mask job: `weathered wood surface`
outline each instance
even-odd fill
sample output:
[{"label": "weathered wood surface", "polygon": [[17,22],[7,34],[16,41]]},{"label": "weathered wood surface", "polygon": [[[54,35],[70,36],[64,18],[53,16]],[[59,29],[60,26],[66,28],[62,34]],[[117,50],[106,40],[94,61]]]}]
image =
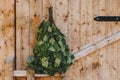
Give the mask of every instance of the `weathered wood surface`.
[{"label": "weathered wood surface", "polygon": [[[30,38],[29,25],[29,17],[30,17],[29,13],[29,9],[30,1],[28,0],[23,1],[25,0],[17,0],[16,3],[16,69],[26,69],[27,63],[27,59],[29,55],[30,49],[30,40],[29,36]],[[26,78],[15,78],[18,80],[26,80]]]},{"label": "weathered wood surface", "polygon": [[[120,39],[117,44],[117,50],[118,58],[117,56],[118,61],[117,65],[118,63],[118,80],[120,80],[120,75],[119,77],[120,73]],[[119,8],[117,10],[117,15],[120,15],[120,9],[120,5],[117,5]],[[120,23],[119,21],[117,30],[119,30],[120,32]],[[120,0],[118,0],[117,4],[118,2],[120,4]]]},{"label": "weathered wood surface", "polygon": [[[87,48],[94,43],[96,43],[101,40],[111,35],[114,35],[120,31],[120,22],[98,22],[93,20],[94,17],[107,15],[116,16],[116,15],[120,16],[120,0],[24,0],[0,0],[0,57],[0,65],[0,80],[4,80],[5,78],[5,67],[5,60],[7,56],[14,56],[14,24],[14,1],[16,1],[16,69],[18,70],[23,69],[27,69],[27,58],[32,55],[33,55],[33,50],[36,40],[36,30],[43,19],[48,19],[48,8],[51,4],[53,6],[54,14],[54,20],[59,29],[66,35],[67,42],[70,48],[71,52],[71,53],[75,53],[87,47]],[[120,40],[117,41],[116,40],[119,39],[119,35],[114,38],[110,38],[109,43],[106,42],[107,40],[102,43],[98,45],[100,49],[94,52],[91,51],[92,53],[85,57],[76,61],[74,65],[70,67],[63,77],[62,75],[62,80],[120,80],[120,64]],[[32,76],[29,76],[29,79],[33,79],[33,73],[31,71],[27,71],[24,75],[32,75]],[[48,79],[43,78],[46,80],[57,80],[54,78],[46,78]],[[20,78],[16,80],[26,80],[26,78]],[[111,42],[116,41],[116,42],[110,44]],[[92,50],[98,49],[94,47],[94,49]],[[39,80],[38,78],[35,79]],[[88,52],[90,52],[89,49]],[[78,57],[76,54],[75,55]]]},{"label": "weathered wood surface", "polygon": [[14,68],[14,57],[8,57],[5,62],[5,80],[13,80],[14,76],[14,72],[13,74]]},{"label": "weathered wood surface", "polygon": [[[106,59],[108,67],[107,69],[109,70],[108,75],[111,80],[114,80],[112,79],[117,80],[118,73],[117,72],[118,68],[118,64],[116,63],[118,63],[117,56],[118,55],[117,50],[117,42],[115,42],[115,43],[110,45],[107,47],[106,48],[106,53],[109,53],[107,54],[106,55]],[[118,0],[113,1],[111,0],[108,2],[107,1],[107,0],[106,1],[106,13],[107,16],[112,15],[110,16],[117,15],[117,11],[119,10],[117,10],[119,3],[118,5]],[[106,34],[109,35],[113,34],[117,32],[118,32],[117,26],[119,25],[115,23],[117,22],[110,23],[109,21],[108,24],[105,25],[108,27],[106,31]],[[115,7],[108,7],[107,5],[111,5]],[[112,58],[111,56],[112,54]],[[114,26],[116,27],[113,27]]]},{"label": "weathered wood surface", "polygon": [[[8,56],[14,56],[14,40],[15,42],[14,35],[14,31],[15,33],[14,28],[14,0],[0,0],[0,80],[4,80],[7,79],[6,76],[7,75],[10,77],[11,73],[9,76],[8,74],[9,73],[5,70],[9,64],[5,65],[6,61],[5,61]],[[10,70],[10,68],[7,69]]]}]

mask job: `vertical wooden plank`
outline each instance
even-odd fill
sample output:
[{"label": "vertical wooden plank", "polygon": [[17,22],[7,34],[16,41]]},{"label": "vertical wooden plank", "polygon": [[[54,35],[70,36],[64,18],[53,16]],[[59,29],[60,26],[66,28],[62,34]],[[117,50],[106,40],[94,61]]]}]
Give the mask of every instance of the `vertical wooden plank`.
[{"label": "vertical wooden plank", "polygon": [[[81,39],[80,42],[81,49],[87,46],[88,43],[88,45],[91,43],[87,42],[91,40],[90,39],[88,36],[89,36],[89,32],[90,28],[88,27],[87,26],[87,0],[81,0],[80,11],[81,9],[80,13],[81,19],[80,17],[81,21],[80,19],[81,23],[81,27],[80,31],[81,29],[80,38]],[[86,80],[86,66],[85,59],[81,59],[81,64],[82,68],[80,70],[80,80]],[[87,28],[88,28],[88,29],[87,30]]]},{"label": "vertical wooden plank", "polygon": [[80,80],[87,80],[86,73],[86,64],[87,66],[86,61],[86,57],[81,59],[81,63],[80,76]]},{"label": "vertical wooden plank", "polygon": [[39,26],[42,21],[42,14],[43,16],[42,11],[43,5],[42,7],[43,1],[41,0],[30,0],[30,55],[33,55],[33,49],[35,45],[37,38],[37,30]]},{"label": "vertical wooden plank", "polygon": [[35,74],[33,70],[29,69],[27,71],[27,80],[35,80],[35,78],[34,74]]},{"label": "vertical wooden plank", "polygon": [[[30,38],[30,55],[28,56],[32,56],[33,54],[33,50],[36,42],[37,36],[37,30],[39,26],[42,21],[42,0],[30,0],[30,24],[29,22],[30,26],[29,30],[30,28],[30,34],[29,32],[30,36],[29,35]],[[27,79],[28,80],[34,80],[34,71],[30,70],[28,70]]]},{"label": "vertical wooden plank", "polygon": [[[99,64],[98,60],[99,62],[98,57],[99,52],[97,51],[93,53],[92,58],[92,78],[93,80],[97,80],[98,76],[97,74],[99,73]],[[99,35],[100,29],[99,22],[93,22],[93,28],[92,32],[93,30],[92,35],[92,41],[93,43],[99,40]],[[99,0],[93,0],[93,12],[94,14],[93,15],[94,17],[99,15]]]},{"label": "vertical wooden plank", "polygon": [[16,60],[17,58],[16,63],[16,68],[19,69],[26,69],[27,63],[26,65],[27,61],[27,57],[29,56],[29,0],[24,1],[20,0],[17,0],[16,3],[16,50],[17,48],[16,53]]},{"label": "vertical wooden plank", "polygon": [[[97,77],[101,80],[106,80],[107,78],[107,76],[105,77],[106,74],[108,74],[106,70],[107,70],[107,68],[105,60],[105,56],[106,52],[105,54],[105,48],[103,48],[99,50],[99,56],[98,54],[99,58],[98,56],[99,60],[99,65],[100,63],[99,70],[99,77]],[[106,37],[105,33],[106,27],[105,29],[106,25],[105,27],[105,22],[99,23],[99,26],[98,27],[100,28],[96,29],[98,33],[96,36],[100,36],[96,38],[97,40],[104,39]],[[97,14],[105,16],[105,0],[99,0],[99,13]]]},{"label": "vertical wooden plank", "polygon": [[[3,80],[4,78],[4,71],[3,73],[4,67],[1,65],[3,65],[5,58],[5,53],[7,55],[5,50],[8,50],[6,49],[5,48],[5,43],[3,30],[4,24],[4,18],[5,20],[4,16],[5,10],[4,11],[5,7],[4,4],[7,4],[3,1],[5,0],[1,0],[0,3],[0,14],[1,12],[0,17],[0,59],[1,57],[0,64],[1,64],[0,67],[0,80]],[[5,65],[4,64],[4,66],[5,66]]]},{"label": "vertical wooden plank", "polygon": [[68,0],[56,0],[56,8],[55,13],[56,17],[54,18],[56,18],[55,22],[57,26],[66,37],[67,37],[67,31],[68,27],[67,29],[68,23]]},{"label": "vertical wooden plank", "polygon": [[80,0],[74,0],[76,1],[70,0],[69,1],[69,21],[68,34],[68,39],[71,52],[77,52],[80,48]]},{"label": "vertical wooden plank", "polygon": [[52,0],[43,0],[43,18],[45,21],[48,20],[49,14],[48,15],[49,11],[48,13],[50,5],[51,1]]},{"label": "vertical wooden plank", "polygon": [[[114,80],[112,79],[117,80],[117,43],[114,43],[106,47],[106,60],[107,64],[109,67],[108,66],[109,72],[110,77],[109,75],[110,78],[107,79],[112,80]],[[117,0],[112,1],[114,0],[108,0],[110,1],[106,0],[106,15],[111,15],[112,16],[117,15]],[[106,34],[107,36],[112,34],[116,32],[117,32],[117,28],[116,30],[117,27],[115,23],[116,22],[110,22],[112,23],[109,22],[107,23],[106,24],[107,29]],[[109,6],[110,5],[112,6]]]},{"label": "vertical wooden plank", "polygon": [[117,59],[118,62],[118,70],[117,79],[120,80],[120,75],[119,77],[120,73],[120,41],[119,39],[117,47],[117,51],[118,57],[117,56],[118,60]]},{"label": "vertical wooden plank", "polygon": [[[55,9],[54,7],[55,15],[54,13],[55,16],[54,17],[55,23],[57,26],[66,37],[66,38],[68,42],[68,19],[69,15],[68,8],[69,7],[68,0],[56,0],[55,3]],[[72,70],[71,69],[65,74],[66,78],[65,76],[62,80],[65,80],[67,78],[69,80],[71,76],[68,75],[70,74],[72,74],[68,72]]]},{"label": "vertical wooden plank", "polygon": [[[94,24],[93,27],[93,41],[94,43],[98,41],[100,41],[100,40],[105,38],[105,23],[104,22],[100,22],[94,21],[93,24]],[[101,16],[105,16],[105,1],[101,0],[93,0],[93,10],[94,8],[93,12],[94,12],[93,16],[95,17],[101,15]],[[103,27],[102,25],[103,23]]]},{"label": "vertical wooden plank", "polygon": [[119,77],[120,73],[120,41],[119,39],[117,46],[117,50],[118,58],[117,56],[118,61],[117,59],[118,63],[117,62],[118,66],[118,70],[117,73],[118,71],[117,78],[119,80],[120,80],[120,75]]},{"label": "vertical wooden plank", "polygon": [[5,78],[5,60],[7,56],[12,56],[13,58],[14,54],[14,0],[8,1],[10,0],[0,0],[0,60],[1,58],[0,63],[0,80],[4,80]]},{"label": "vertical wooden plank", "polygon": [[100,79],[98,78],[99,76],[99,68],[100,64],[99,63],[99,58],[98,60],[99,56],[99,51],[97,51],[93,53],[92,58],[92,77],[93,75],[92,79],[95,80]]},{"label": "vertical wooden plank", "polygon": [[[29,46],[30,42],[29,33],[29,3],[30,5],[29,0],[24,0],[26,1],[20,0],[16,0],[16,69],[26,69],[27,67],[27,59],[29,55]],[[17,78],[17,80],[26,80],[26,78]]]},{"label": "vertical wooden plank", "polygon": [[[87,5],[89,0],[81,0],[81,48],[84,48],[90,45],[91,43],[92,45],[92,26],[89,25],[93,22],[89,20],[91,20],[91,16],[90,15],[88,16],[89,11],[89,7]],[[89,17],[90,17],[90,18],[89,19]]]},{"label": "vertical wooden plank", "polygon": [[[104,57],[104,49],[101,49],[97,51],[93,53],[92,58],[93,56],[92,67],[93,71],[92,75],[93,73],[93,78],[92,79],[96,80],[100,79],[98,80],[103,80],[103,72],[104,70],[102,69],[106,69],[102,67],[106,65],[101,64],[105,62],[104,59],[103,55]],[[101,40],[105,38],[105,23],[103,22],[98,22],[94,21],[93,24],[93,35],[92,33],[93,37],[93,43],[94,43]],[[93,10],[94,8],[93,12],[94,12],[93,16],[95,17],[101,15],[101,16],[105,16],[105,0],[93,0]],[[102,54],[102,58],[101,56]]]},{"label": "vertical wooden plank", "polygon": [[[93,20],[93,0],[87,0],[87,6],[86,4],[87,8],[87,15],[86,13],[87,17],[87,24],[86,22],[87,25],[86,30],[88,26],[89,30],[88,31],[89,33],[89,37],[88,36],[84,35],[85,36],[88,38],[89,38],[89,42],[88,44],[91,44],[92,42],[92,34]],[[92,56],[90,55],[86,57],[85,63],[86,65],[85,64],[86,68],[86,80],[93,80],[92,77]],[[82,7],[81,6],[81,8],[82,8]],[[81,27],[82,27],[82,26],[81,25]],[[82,37],[81,36],[81,38],[82,38]],[[82,45],[82,42],[81,43]]]},{"label": "vertical wooden plank", "polygon": [[[120,80],[120,75],[119,77],[120,73],[120,39],[117,44],[117,51],[118,57],[117,58],[118,64],[117,62],[118,66],[118,72],[117,77],[118,75],[118,80]],[[120,15],[120,0],[117,0],[117,5],[118,3],[117,8],[117,15]],[[118,25],[118,31],[120,31],[120,22],[116,25]]]},{"label": "vertical wooden plank", "polygon": [[[68,41],[71,52],[75,52],[79,50],[80,49],[79,45],[80,46],[79,36],[80,30],[80,0],[74,0],[76,1],[70,0],[68,0],[64,1],[66,0],[63,0],[56,2],[56,9],[57,7],[56,12],[56,22],[57,26],[61,29],[62,33],[64,33],[67,38],[67,42]],[[79,68],[77,68],[78,64],[78,61],[76,61],[76,62],[73,66],[72,65],[66,73],[62,80],[67,80],[65,79],[70,80],[75,80],[79,79],[80,75],[79,77]],[[74,42],[74,46],[73,44]]]},{"label": "vertical wooden plank", "polygon": [[[68,4],[68,0],[55,0],[55,15],[54,13],[55,17],[54,15],[55,19],[54,17],[55,23],[57,26],[66,37],[66,38],[68,42],[68,15],[69,17],[68,12],[68,6],[69,8]],[[63,77],[62,80],[65,80],[66,77]],[[66,73],[65,76],[68,76],[69,73],[69,71],[67,75]],[[66,78],[69,80],[69,77]]]},{"label": "vertical wooden plank", "polygon": [[5,68],[5,80],[13,80],[13,76],[14,64],[14,58],[13,57],[9,57],[6,59]]},{"label": "vertical wooden plank", "polygon": [[[106,47],[106,61],[108,68],[108,73],[106,70],[106,74],[108,74],[110,75],[108,76],[109,75],[105,76],[108,78],[107,79],[111,80],[115,79],[113,80],[117,80],[117,54],[116,56],[117,50],[117,44],[115,43],[112,44]],[[112,56],[111,57],[111,55],[112,55]]]},{"label": "vertical wooden plank", "polygon": [[[117,0],[113,0],[115,1],[111,0],[108,1],[106,0],[106,16],[113,16],[117,15],[117,7],[118,9],[117,4]],[[117,32],[117,29],[116,22],[108,22],[106,26],[108,26],[107,32],[106,35],[107,36]],[[108,8],[108,5],[112,5],[110,6]]]},{"label": "vertical wooden plank", "polygon": [[87,57],[85,64],[86,62],[86,80],[93,80],[92,74],[93,76],[92,71],[92,56],[90,55],[88,56]]},{"label": "vertical wooden plank", "polygon": [[[80,39],[81,43],[80,41],[81,50],[82,49],[90,45],[91,43],[92,45],[92,29],[93,23],[92,25],[93,21],[93,14],[92,16],[93,12],[93,8],[92,4],[93,6],[93,1],[91,0],[81,0],[81,19],[80,17],[81,21],[81,34],[79,35],[81,35]],[[92,78],[92,72],[91,74],[92,70],[92,57],[91,56],[87,56],[86,58],[81,60],[82,62],[82,67],[83,67],[80,71],[80,79],[83,80],[91,80]]]},{"label": "vertical wooden plank", "polygon": [[[118,72],[117,70],[118,74],[117,73],[118,78],[116,79],[120,80],[120,75],[119,77],[120,73],[120,39],[117,44],[117,53],[118,57],[117,58],[118,64],[117,62],[118,66],[118,70],[117,68]],[[117,0],[117,13],[119,17],[120,15],[120,6],[119,3],[120,5],[120,0]],[[120,22],[116,25],[118,25],[118,29],[117,27],[118,31],[120,31]]]}]

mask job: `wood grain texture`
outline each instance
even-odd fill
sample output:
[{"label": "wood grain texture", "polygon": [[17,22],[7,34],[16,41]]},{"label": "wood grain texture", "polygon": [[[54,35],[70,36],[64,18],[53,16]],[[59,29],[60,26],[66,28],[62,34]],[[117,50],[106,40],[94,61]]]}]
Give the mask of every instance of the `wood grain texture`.
[{"label": "wood grain texture", "polygon": [[117,78],[119,80],[120,80],[120,75],[119,77],[120,73],[120,39],[117,44],[117,51],[118,57],[117,58],[118,64],[117,62],[118,66],[118,70],[117,73],[118,71]]},{"label": "wood grain texture", "polygon": [[28,69],[27,72],[27,80],[35,80],[35,78],[34,74],[35,74],[34,70]]},{"label": "wood grain texture", "polygon": [[17,0],[16,7],[16,60],[17,58],[16,63],[16,68],[19,69],[26,69],[27,63],[27,59],[29,55],[29,40],[30,42],[29,37],[29,0],[21,1],[23,0]]},{"label": "wood grain texture", "polygon": [[[101,54],[102,49],[99,49],[95,51],[92,56],[92,77],[93,75],[92,79],[95,80],[102,80],[102,74],[103,76],[101,67],[102,66],[100,62],[101,62],[101,59],[99,58],[100,52]],[[93,34],[92,39],[93,43],[105,38],[105,24],[106,23],[102,22],[103,23],[95,21],[93,23],[93,29],[92,36]],[[103,15],[104,17],[105,14],[105,10],[104,12],[105,6],[105,1],[101,0],[93,0],[93,16],[95,17],[96,16]]]},{"label": "wood grain texture", "polygon": [[[80,28],[81,30],[80,25],[80,11],[81,13],[80,9],[81,11],[80,6],[80,0],[74,0],[76,1],[70,0],[69,1],[69,11],[68,15],[69,13],[68,17],[69,16],[68,20],[69,18],[68,32],[68,39],[69,45],[71,52],[77,52],[80,48]],[[74,42],[74,46],[73,44]]]},{"label": "wood grain texture", "polygon": [[[71,0],[67,0],[67,4],[65,4],[69,7],[65,10],[67,10],[69,11],[65,13],[67,14],[63,13],[63,18],[64,16],[63,20],[65,20],[64,22],[64,24],[67,19],[68,22],[67,23],[69,24],[62,26],[62,30],[64,30],[64,31],[63,33],[67,36],[67,43],[69,44],[70,50],[71,52],[75,52],[79,50],[77,49],[80,49],[79,44],[80,46],[80,40],[79,42],[80,38],[80,34],[79,36],[80,32],[80,0],[74,0],[76,1]],[[75,80],[79,79],[80,75],[79,77],[79,68],[75,69],[79,64],[78,61],[72,66],[71,66],[62,78],[62,80]],[[67,31],[66,31],[64,29],[66,26]],[[63,1],[62,4],[64,4]],[[63,9],[65,9],[64,6]],[[66,32],[67,32],[67,34],[65,33]]]},{"label": "wood grain texture", "polygon": [[[105,74],[106,67],[105,56],[106,52],[105,54],[105,48],[104,47],[102,48],[98,51],[98,63],[101,65],[99,66],[98,67],[99,70],[97,71],[100,72],[96,74],[98,74],[98,78],[101,80],[106,80],[104,76],[106,73]],[[98,32],[96,36],[97,36],[96,40],[97,39],[96,41],[102,39],[106,37],[105,30],[106,32],[105,23],[106,22],[101,22],[103,23],[99,23],[99,28],[98,26],[97,32]],[[98,13],[99,11],[98,15],[100,15],[104,16],[105,14],[105,0],[100,0],[99,3],[99,7],[98,11],[99,9]],[[94,29],[94,31],[95,31],[95,30]]]},{"label": "wood grain texture", "polygon": [[[90,45],[90,44],[92,44],[92,26],[89,25],[92,23],[91,19],[90,18],[91,18],[92,14],[91,13],[92,11],[89,11],[88,2],[89,0],[81,0],[81,49],[84,48]],[[89,16],[88,16],[88,13],[89,13]],[[89,17],[90,17],[90,18]]]},{"label": "wood grain texture", "polygon": [[5,80],[6,73],[5,70],[6,72],[5,68],[6,69],[5,65],[6,67],[5,62],[7,61],[5,61],[8,56],[14,57],[14,40],[15,42],[14,35],[14,31],[15,33],[14,28],[14,0],[0,0],[0,80]]},{"label": "wood grain texture", "polygon": [[61,80],[59,76],[55,77],[56,76],[53,76],[49,77],[43,77],[39,78],[41,77],[36,77],[35,80]]},{"label": "wood grain texture", "polygon": [[43,16],[43,20],[47,21],[49,17],[49,9],[51,5],[51,0],[43,0],[43,14],[42,12]]},{"label": "wood grain texture", "polygon": [[[120,39],[117,44],[117,50],[118,58],[117,56],[118,64],[117,62],[118,66],[118,71],[116,72],[118,72],[117,76],[118,78],[116,79],[120,80],[120,75],[119,77],[120,73]],[[118,5],[116,6],[118,6],[117,10],[117,14],[120,15],[120,0],[117,0]],[[118,24],[118,29],[120,32],[120,21]]]},{"label": "wood grain texture", "polygon": [[[14,19],[14,1],[16,1],[16,69],[18,70],[23,69],[26,71],[20,72],[14,71],[14,78],[15,77],[20,77],[16,79],[19,80],[29,80],[33,80],[33,78],[37,80],[60,80],[60,77],[46,77],[48,78],[43,77],[33,77],[37,74],[33,75],[35,74],[30,71],[26,70],[27,69],[27,58],[32,55],[33,55],[33,49],[35,45],[36,41],[36,39],[37,29],[43,19],[48,20],[48,8],[53,5],[53,14],[54,20],[59,29],[61,30],[63,34],[65,34],[67,40],[67,44],[68,44],[72,53],[82,50],[89,47],[91,45],[95,45],[92,43],[95,43],[105,38],[107,40],[100,44],[97,44],[98,47],[92,47],[87,51],[93,54],[85,55],[89,53],[83,51],[80,55],[85,56],[85,57],[76,61],[75,64],[70,67],[66,73],[62,76],[62,80],[120,80],[120,47],[120,41],[113,42],[120,37],[119,36],[119,35],[112,38],[107,39],[109,35],[114,35],[114,33],[119,33],[120,29],[120,22],[97,22],[92,20],[96,16],[116,16],[116,15],[120,16],[120,0],[0,0],[0,60],[0,80],[4,80],[9,78],[5,76],[9,76],[12,78],[12,72],[12,68],[8,68],[13,65],[11,63],[7,65],[5,60],[7,56],[11,56],[14,57],[14,50],[15,46],[14,42],[15,40]],[[94,52],[90,52],[91,49],[95,49],[98,51]],[[106,44],[105,47],[101,45]],[[9,71],[11,74],[8,75]],[[20,74],[18,75],[20,76],[16,75],[15,74]],[[108,39],[108,44],[107,42]],[[98,49],[99,46],[99,51]],[[21,76],[22,73],[22,78]]]},{"label": "wood grain texture", "polygon": [[[57,26],[66,37],[68,37],[68,15],[69,17],[68,10],[68,0],[56,0],[55,10],[56,8],[55,13],[55,22]],[[62,24],[62,25],[61,26],[61,24]]]},{"label": "wood grain texture", "polygon": [[[29,28],[30,32],[29,31],[30,36],[29,34],[30,44],[30,52],[29,56],[33,56],[33,50],[36,42],[37,36],[37,30],[42,20],[42,6],[43,8],[42,4],[42,0],[30,0],[30,6],[29,7],[30,11],[29,15],[30,19],[30,23],[28,24],[30,24]],[[28,68],[27,80],[34,80],[35,79],[34,76],[34,71],[33,71],[29,69]]]},{"label": "wood grain texture", "polygon": [[[92,30],[93,26],[93,15],[94,9],[93,4],[93,0],[84,0],[86,1],[81,0],[81,31],[80,35],[81,33],[81,39],[80,37],[81,41],[81,45],[80,43],[81,47],[81,49],[82,49],[92,44],[93,43],[92,38],[92,32],[93,28]],[[79,73],[82,75],[83,72],[83,80],[93,80],[94,76],[93,78],[92,69],[92,58],[93,60],[92,55],[90,55],[88,56],[87,57],[82,59],[83,63],[83,71],[81,70],[82,73]],[[83,10],[82,8],[83,6],[84,8]],[[83,21],[84,19],[84,22],[82,22]]]},{"label": "wood grain texture", "polygon": [[[22,1],[24,0],[17,0],[16,3],[16,69],[19,69],[17,70],[22,69],[27,69],[27,59],[29,55],[30,49],[30,41],[29,34],[30,36],[29,31],[29,25],[30,27],[29,22],[29,16],[30,18],[29,13],[30,12],[29,9],[30,1],[28,0]],[[26,80],[26,78],[17,78],[17,80]]]},{"label": "wood grain texture", "polygon": [[13,80],[13,76],[14,66],[14,57],[8,57],[5,62],[6,62],[5,65],[5,80]]},{"label": "wood grain texture", "polygon": [[43,12],[42,14],[43,10],[43,1],[41,0],[30,0],[30,11],[29,15],[30,19],[30,23],[28,24],[30,24],[29,28],[30,30],[29,34],[31,35],[29,35],[30,39],[30,56],[33,55],[33,49],[35,45],[37,38],[37,30],[40,25],[40,24],[42,21]]},{"label": "wood grain texture", "polygon": [[[116,42],[106,47],[106,63],[107,61],[108,68],[107,68],[109,72],[105,74],[108,74],[109,77],[107,78],[111,78],[108,80],[114,80],[112,79],[117,80],[117,68],[118,70],[117,63],[117,43]],[[109,0],[109,2],[106,0],[106,15],[112,15],[110,16],[117,15],[117,10],[114,9],[116,9],[118,4],[117,5],[117,0],[112,1],[114,0]],[[116,30],[117,27],[115,23],[115,22],[110,23],[109,21],[108,23],[106,23],[107,28],[106,31],[106,36],[107,36],[116,32],[117,32],[117,28]],[[111,5],[109,8],[108,5]]]}]

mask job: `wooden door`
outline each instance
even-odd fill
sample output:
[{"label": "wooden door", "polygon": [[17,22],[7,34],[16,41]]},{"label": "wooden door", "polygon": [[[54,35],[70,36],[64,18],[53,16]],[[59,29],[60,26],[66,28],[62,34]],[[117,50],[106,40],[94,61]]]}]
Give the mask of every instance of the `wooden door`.
[{"label": "wooden door", "polygon": [[[74,54],[82,50],[87,48],[95,43],[105,39],[115,34],[120,32],[120,22],[98,22],[93,20],[94,17],[99,16],[120,16],[120,0],[0,0],[0,60],[0,80],[4,80],[6,72],[5,71],[5,59],[9,56],[11,56],[15,57],[16,61],[15,66],[15,70],[27,70],[27,58],[32,55],[33,55],[33,50],[36,40],[36,31],[38,27],[43,19],[47,20],[48,18],[48,8],[51,4],[53,6],[54,20],[59,29],[63,32],[62,33],[66,35],[66,39],[68,44],[70,48],[71,54]],[[120,40],[118,40],[114,42],[101,48],[82,58],[75,61],[75,64],[70,67],[67,72],[63,75],[62,80],[120,80]],[[15,79],[19,80],[26,80],[26,77],[21,77]]]}]

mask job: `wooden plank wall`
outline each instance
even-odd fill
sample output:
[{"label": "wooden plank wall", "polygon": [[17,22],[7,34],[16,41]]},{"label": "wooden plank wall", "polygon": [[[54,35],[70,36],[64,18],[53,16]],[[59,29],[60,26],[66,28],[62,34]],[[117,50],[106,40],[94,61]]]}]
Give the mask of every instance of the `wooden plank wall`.
[{"label": "wooden plank wall", "polygon": [[6,68],[5,66],[5,62],[7,61],[5,61],[8,55],[9,56],[14,57],[14,40],[15,42],[14,33],[14,0],[0,0],[0,80],[5,80],[5,74],[7,74],[5,68]]},{"label": "wooden plank wall", "polygon": [[[47,20],[48,18],[48,8],[51,4],[53,6],[54,20],[59,29],[66,35],[67,42],[70,48],[71,52],[71,53],[76,52],[83,48],[87,47],[93,43],[105,38],[106,37],[110,35],[119,31],[120,31],[120,22],[97,22],[92,19],[96,16],[105,16],[103,15],[110,16],[116,16],[116,15],[120,16],[120,0],[4,0],[0,0],[0,60],[0,80],[4,80],[5,78],[5,72],[4,68],[5,62],[5,58],[8,56],[14,56],[14,48],[15,36],[14,38],[15,33],[14,28],[14,1],[16,2],[16,69],[18,70],[23,69],[27,69],[27,58],[32,55],[33,55],[33,48],[35,44],[36,40],[36,31],[39,25],[43,19]],[[117,41],[91,54],[84,58],[77,60],[74,65],[70,67],[66,73],[62,76],[62,80],[120,80],[120,41]],[[26,80],[26,78],[17,78],[17,80]],[[55,79],[50,79],[53,80]]]},{"label": "wooden plank wall", "polygon": [[[93,18],[96,16],[105,16],[103,15],[110,16],[116,16],[114,15],[120,16],[120,1],[118,0],[81,0],[80,3],[80,18],[80,27],[79,25],[80,31],[80,35],[82,36],[76,35],[74,36],[80,37],[80,49],[83,49],[81,48],[86,47],[93,43],[106,37],[110,35],[119,31],[120,31],[120,23],[118,22],[99,22],[93,21]],[[119,56],[120,54],[119,49],[119,45],[120,47],[119,41],[117,42],[115,42],[110,45],[107,46],[91,54],[84,58],[80,59],[72,66],[70,68],[67,72],[65,76],[64,75],[63,80],[120,80],[119,74],[120,75],[119,71],[120,67],[119,62],[120,64]],[[74,42],[72,43],[73,45],[78,42]],[[77,50],[73,49],[73,52]],[[74,3],[74,1],[70,2],[73,3]],[[76,11],[76,15],[77,17],[77,13]],[[71,8],[70,5],[69,8]],[[72,38],[73,40],[75,39],[73,38]],[[71,44],[70,42],[69,46]],[[70,47],[72,48],[71,45]],[[78,1],[80,0],[76,0]]]}]

